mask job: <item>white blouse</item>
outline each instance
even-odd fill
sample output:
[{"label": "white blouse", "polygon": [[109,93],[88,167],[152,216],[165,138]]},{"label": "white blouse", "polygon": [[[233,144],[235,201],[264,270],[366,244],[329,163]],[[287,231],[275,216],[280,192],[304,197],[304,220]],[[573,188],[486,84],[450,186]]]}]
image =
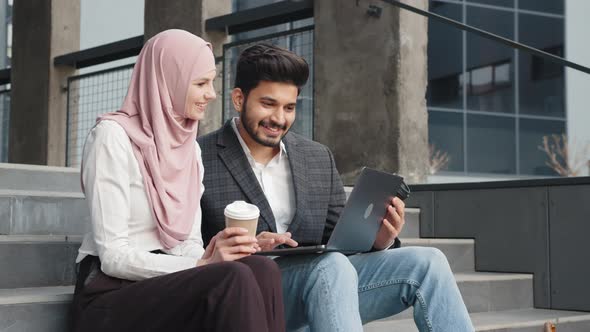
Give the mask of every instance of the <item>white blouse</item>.
[{"label": "white blouse", "polygon": [[[194,267],[204,252],[201,230],[201,212],[200,207],[195,216],[193,227],[188,239],[171,249],[165,249],[159,241],[155,218],[148,201],[142,176],[129,139],[124,129],[116,121],[104,120],[94,127],[87,138],[83,156],[83,177],[86,199],[89,205],[92,225],[91,232],[84,237],[76,262],[80,262],[87,255],[99,256],[102,270],[106,275],[129,280],[140,280],[183,270]],[[197,152],[200,172],[199,185],[203,193],[203,170],[200,147],[195,140],[195,148]],[[149,252],[158,249],[168,254],[156,254]]]}]

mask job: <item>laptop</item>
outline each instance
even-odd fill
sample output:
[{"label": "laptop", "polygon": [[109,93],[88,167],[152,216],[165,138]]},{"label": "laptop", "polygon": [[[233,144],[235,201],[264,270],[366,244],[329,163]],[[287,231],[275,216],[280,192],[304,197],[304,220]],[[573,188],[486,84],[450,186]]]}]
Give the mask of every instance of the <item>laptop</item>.
[{"label": "laptop", "polygon": [[318,254],[326,252],[340,252],[346,254],[353,254],[367,252],[371,250],[383,218],[392,198],[396,196],[403,200],[409,196],[409,188],[400,176],[364,167],[361,172],[327,244],[321,245],[278,248],[268,251],[262,251],[255,254],[269,256],[280,256],[300,254]]}]

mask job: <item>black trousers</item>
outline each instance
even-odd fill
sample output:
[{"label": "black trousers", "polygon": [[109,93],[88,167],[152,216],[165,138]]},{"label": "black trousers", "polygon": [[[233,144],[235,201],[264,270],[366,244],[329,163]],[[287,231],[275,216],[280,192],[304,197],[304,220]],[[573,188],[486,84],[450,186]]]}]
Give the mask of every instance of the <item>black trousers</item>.
[{"label": "black trousers", "polygon": [[217,263],[208,265],[136,282],[111,277],[101,272],[99,259],[94,256],[87,256],[81,263],[75,291],[72,312],[72,332],[157,331],[257,331],[280,332],[285,331],[285,325],[280,271],[275,262],[265,257],[251,256],[232,262]]}]

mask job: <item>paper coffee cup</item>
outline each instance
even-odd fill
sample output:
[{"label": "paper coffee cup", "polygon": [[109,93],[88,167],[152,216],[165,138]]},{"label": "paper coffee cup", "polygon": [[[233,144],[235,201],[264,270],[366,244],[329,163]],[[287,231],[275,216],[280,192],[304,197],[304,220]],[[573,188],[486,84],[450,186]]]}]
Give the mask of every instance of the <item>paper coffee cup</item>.
[{"label": "paper coffee cup", "polygon": [[226,228],[229,227],[240,227],[244,228],[248,230],[248,235],[256,237],[257,224],[260,213],[259,209],[256,205],[250,204],[244,201],[235,201],[227,206],[224,211]]}]

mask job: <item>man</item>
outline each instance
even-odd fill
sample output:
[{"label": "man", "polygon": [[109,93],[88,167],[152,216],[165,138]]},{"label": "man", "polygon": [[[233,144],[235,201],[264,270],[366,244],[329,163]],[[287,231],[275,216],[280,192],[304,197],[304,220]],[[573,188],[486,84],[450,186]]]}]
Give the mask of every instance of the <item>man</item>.
[{"label": "man", "polygon": [[[232,92],[232,104],[240,116],[230,120],[218,131],[199,138],[205,171],[204,179],[205,191],[201,201],[203,216],[203,235],[206,242],[224,226],[224,207],[235,200],[245,200],[260,207],[257,239],[262,250],[269,250],[279,245],[326,244],[345,202],[345,192],[331,153],[327,147],[290,132],[296,113],[296,99],[309,74],[308,66],[304,59],[286,50],[274,46],[261,44],[245,49],[238,59],[235,88]],[[397,237],[404,225],[404,202],[394,197],[382,223],[371,252],[347,257],[339,253],[316,255],[287,256],[275,259],[281,268],[288,331],[308,326],[311,331],[362,331],[362,324],[393,315],[414,305],[414,319],[420,331],[473,331],[468,314],[445,256],[440,251],[430,248],[399,248],[400,242]]]}]

